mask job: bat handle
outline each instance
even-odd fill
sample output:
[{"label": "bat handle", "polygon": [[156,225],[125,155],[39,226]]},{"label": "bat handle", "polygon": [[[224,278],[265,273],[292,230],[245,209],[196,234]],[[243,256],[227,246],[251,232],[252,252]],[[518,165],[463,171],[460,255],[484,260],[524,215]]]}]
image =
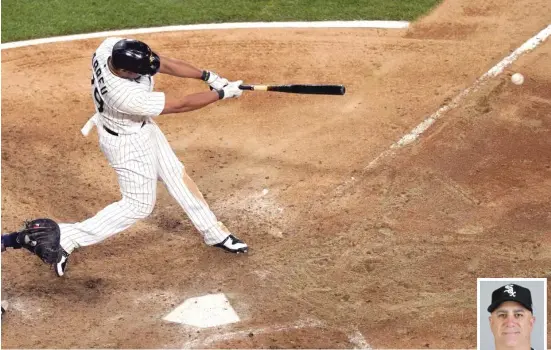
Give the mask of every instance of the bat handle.
[{"label": "bat handle", "polygon": [[240,85],[237,87],[241,90],[254,90],[254,87],[251,85]]}]

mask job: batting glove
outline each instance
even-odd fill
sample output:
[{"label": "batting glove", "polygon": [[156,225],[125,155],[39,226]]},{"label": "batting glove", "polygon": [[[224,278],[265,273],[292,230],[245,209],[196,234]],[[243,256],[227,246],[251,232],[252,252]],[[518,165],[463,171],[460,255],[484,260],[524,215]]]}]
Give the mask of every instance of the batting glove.
[{"label": "batting glove", "polygon": [[239,87],[243,82],[243,80],[237,80],[239,81],[230,82],[224,87],[218,91],[220,98],[220,99],[235,98],[241,96],[243,92]]},{"label": "batting glove", "polygon": [[230,82],[226,79],[221,77],[212,71],[204,70],[201,79],[206,82],[212,89],[219,90],[225,87]]}]

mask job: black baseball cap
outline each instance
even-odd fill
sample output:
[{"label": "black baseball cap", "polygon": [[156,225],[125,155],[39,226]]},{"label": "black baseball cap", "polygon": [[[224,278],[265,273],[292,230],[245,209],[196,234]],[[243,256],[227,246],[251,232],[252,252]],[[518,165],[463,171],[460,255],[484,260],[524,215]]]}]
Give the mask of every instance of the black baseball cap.
[{"label": "black baseball cap", "polygon": [[508,284],[493,291],[492,296],[492,302],[487,310],[491,313],[497,308],[504,302],[509,301],[514,301],[519,303],[532,312],[533,312],[532,305],[532,301],[531,294],[530,290],[524,287],[514,284]]}]

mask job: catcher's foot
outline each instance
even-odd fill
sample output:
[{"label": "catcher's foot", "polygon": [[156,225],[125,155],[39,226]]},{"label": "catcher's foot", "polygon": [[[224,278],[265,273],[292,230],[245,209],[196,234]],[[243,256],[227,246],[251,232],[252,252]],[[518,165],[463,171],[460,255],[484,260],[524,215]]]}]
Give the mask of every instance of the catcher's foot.
[{"label": "catcher's foot", "polygon": [[1,313],[3,316],[5,312],[6,312],[8,308],[8,304],[7,300],[2,300],[1,303]]},{"label": "catcher's foot", "polygon": [[68,260],[69,254],[62,249],[61,253],[59,255],[57,262],[54,266],[56,274],[58,277],[62,277],[64,274],[67,267]]},{"label": "catcher's foot", "polygon": [[218,247],[223,249],[229,252],[238,254],[241,253],[247,253],[248,249],[248,247],[245,243],[234,236],[230,234],[226,239],[219,243],[214,245],[214,247]]}]

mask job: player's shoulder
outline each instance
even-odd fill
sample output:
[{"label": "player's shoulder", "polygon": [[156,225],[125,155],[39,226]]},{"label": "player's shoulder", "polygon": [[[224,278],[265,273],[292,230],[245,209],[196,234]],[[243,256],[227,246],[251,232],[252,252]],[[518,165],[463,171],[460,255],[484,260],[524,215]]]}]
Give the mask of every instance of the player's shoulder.
[{"label": "player's shoulder", "polygon": [[118,41],[123,40],[123,38],[119,37],[108,37],[110,38],[106,38],[99,46],[97,50],[98,51],[102,51],[104,50],[111,51],[114,46]]}]

